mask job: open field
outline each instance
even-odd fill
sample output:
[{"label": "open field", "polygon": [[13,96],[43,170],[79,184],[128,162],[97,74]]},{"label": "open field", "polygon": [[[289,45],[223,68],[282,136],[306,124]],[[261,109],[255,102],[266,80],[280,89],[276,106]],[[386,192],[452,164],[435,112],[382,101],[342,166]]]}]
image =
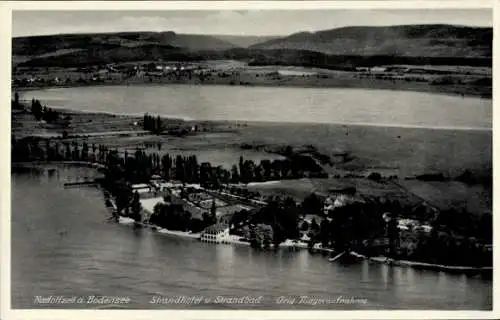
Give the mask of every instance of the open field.
[{"label": "open field", "polygon": [[443,172],[447,175],[456,175],[467,168],[479,172],[491,170],[491,144],[492,131],[447,130],[347,125],[258,123],[240,129],[239,140],[258,145],[290,145],[295,146],[314,145],[320,152],[330,156],[334,163],[330,171],[333,175],[337,170],[354,171],[368,173],[374,171],[384,171],[401,177],[426,172]]}]

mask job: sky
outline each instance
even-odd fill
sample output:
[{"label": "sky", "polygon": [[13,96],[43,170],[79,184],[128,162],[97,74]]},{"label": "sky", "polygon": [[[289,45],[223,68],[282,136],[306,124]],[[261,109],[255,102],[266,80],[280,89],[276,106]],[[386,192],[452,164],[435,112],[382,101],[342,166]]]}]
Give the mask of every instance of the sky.
[{"label": "sky", "polygon": [[209,11],[205,10],[191,11],[38,11],[13,11],[12,21],[13,25],[12,33],[14,37],[19,36],[42,35],[68,33],[90,33],[132,31],[173,31],[177,33],[224,35],[257,35],[264,36],[287,35],[297,32],[307,31],[311,32],[347,26],[380,26],[406,24],[431,24],[438,23],[475,26],[492,26],[493,21],[492,9],[456,9],[356,10],[352,9],[346,10],[322,9],[324,10],[291,10]]}]

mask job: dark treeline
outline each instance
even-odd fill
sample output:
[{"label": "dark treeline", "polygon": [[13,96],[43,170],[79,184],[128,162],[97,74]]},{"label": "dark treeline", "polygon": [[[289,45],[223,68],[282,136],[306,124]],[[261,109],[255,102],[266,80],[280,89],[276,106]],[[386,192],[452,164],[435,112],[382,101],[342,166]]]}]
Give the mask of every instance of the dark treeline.
[{"label": "dark treeline", "polygon": [[159,116],[153,116],[146,113],[143,117],[143,124],[142,122],[143,129],[151,132],[158,135],[163,133],[167,133],[171,135],[183,136],[189,133],[189,130],[184,126],[180,125],[168,126],[167,121]]},{"label": "dark treeline", "polygon": [[336,69],[349,68],[355,66],[368,66],[399,64],[420,65],[435,65],[472,66],[491,67],[492,63],[491,57],[434,57],[379,55],[364,56],[360,55],[331,55],[315,51],[288,49],[264,49],[236,48],[223,51],[206,51],[190,52],[169,46],[155,45],[146,45],[133,48],[121,48],[117,45],[106,44],[111,48],[96,48],[90,55],[86,51],[70,53],[51,57],[37,58],[18,64],[22,67],[80,67],[132,61],[149,61],[161,58],[165,61],[178,61],[187,62],[222,59],[231,59],[245,61],[250,61],[250,65],[290,65]]},{"label": "dark treeline", "polygon": [[[485,248],[485,244],[492,244],[492,214],[477,215],[454,209],[447,210],[429,215],[413,212],[419,216],[422,221],[428,221],[432,227],[431,233],[417,230],[398,230],[397,218],[407,217],[405,213],[413,209],[404,207],[398,202],[380,198],[366,199],[362,202],[352,202],[324,213],[324,199],[312,193],[303,200],[298,206],[292,198],[282,199],[278,197],[267,199],[267,205],[252,212],[244,211],[236,212],[231,221],[237,230],[240,225],[250,224],[240,233],[252,241],[257,241],[261,246],[267,231],[260,232],[261,228],[251,229],[258,225],[268,225],[273,230],[271,243],[278,244],[287,239],[299,239],[300,231],[306,232],[310,239],[309,246],[313,247],[315,243],[321,243],[324,248],[331,248],[336,252],[342,252],[346,250],[353,250],[369,256],[385,255],[392,258],[440,264],[470,266],[492,266],[492,253]],[[310,223],[301,219],[306,215],[316,216]],[[410,250],[405,249],[409,242],[415,247]],[[387,243],[379,244],[382,239],[386,239]]]},{"label": "dark treeline", "polygon": [[[104,188],[108,190],[116,200],[118,214],[130,215],[131,202],[134,196],[130,185],[136,183],[149,183],[153,175],[158,175],[167,180],[175,180],[187,183],[199,183],[202,187],[210,189],[228,189],[226,184],[242,182],[263,181],[270,179],[295,178],[300,176],[304,171],[295,170],[296,166],[289,160],[262,160],[260,164],[256,164],[251,160],[246,160],[240,156],[239,166],[235,164],[231,171],[219,166],[213,166],[208,162],[199,163],[195,155],[187,156],[152,153],[138,150],[131,154],[126,151],[122,154],[115,150],[110,150],[106,146],[84,143],[80,145],[75,141],[54,140],[39,138],[25,138],[17,140],[12,138],[12,162],[33,161],[81,161],[96,162],[105,165],[105,178],[102,182]],[[283,223],[283,231],[276,231],[275,234],[278,240],[284,235],[288,236],[294,232],[289,231],[288,224]],[[240,192],[241,196],[247,198],[254,197],[256,193],[248,192]]]},{"label": "dark treeline", "polygon": [[152,132],[153,133],[158,134],[162,132],[165,128],[165,127],[162,120],[159,116],[155,117],[148,114],[145,114],[143,118],[143,126],[144,130],[147,130]]},{"label": "dark treeline", "polygon": [[254,55],[249,65],[291,65],[307,67],[316,67],[328,69],[336,69],[349,70],[355,67],[369,67],[394,64],[401,65],[443,65],[464,66],[491,67],[492,63],[492,59],[488,57],[483,58],[461,57],[412,57],[381,55],[364,56],[356,55],[329,55],[317,52],[292,50],[266,50],[258,54]]},{"label": "dark treeline", "polygon": [[41,161],[84,161],[101,163],[106,166],[111,151],[103,145],[89,144],[85,142],[81,145],[74,141],[62,141],[36,137],[26,137],[19,140],[12,136],[11,145],[12,162]]},{"label": "dark treeline", "polygon": [[[251,227],[245,227],[243,235],[252,241],[252,228],[259,224],[271,226],[273,232],[272,243],[278,244],[287,239],[299,239],[299,231],[306,232],[310,238],[309,247],[320,242],[324,248],[331,248],[336,252],[342,252],[346,250],[353,250],[369,256],[385,255],[392,258],[440,264],[468,266],[492,266],[492,254],[484,245],[492,243],[492,215],[487,213],[479,216],[463,211],[451,209],[437,213],[435,217],[428,217],[433,230],[429,233],[417,230],[399,230],[397,224],[398,214],[404,209],[396,202],[371,199],[365,202],[353,202],[323,213],[324,200],[313,193],[297,206],[292,198],[280,199],[281,198],[269,199],[264,207],[251,213],[247,211],[236,212],[230,222],[236,226],[249,222]],[[309,223],[300,219],[308,213],[318,216]],[[410,250],[405,249],[410,242],[414,247]],[[260,234],[257,239],[265,238],[265,234]],[[379,244],[382,239],[386,239],[387,243]],[[383,214],[387,215],[386,221]]]},{"label": "dark treeline", "polygon": [[38,100],[33,98],[31,102],[31,111],[37,121],[43,120],[47,122],[48,123],[52,123],[57,121],[60,117],[60,113],[53,109],[45,107],[47,106],[42,106],[41,102]]},{"label": "dark treeline", "polygon": [[492,266],[492,252],[485,249],[484,244],[492,244],[493,238],[493,221],[491,213],[484,213],[481,215],[475,215],[461,210],[449,209],[440,212],[436,219],[432,223],[433,228],[430,234],[423,235],[417,233],[417,246],[410,256],[413,260],[453,265],[472,266]]},{"label": "dark treeline", "polygon": [[221,166],[214,166],[209,162],[199,163],[195,155],[185,156],[173,156],[167,153],[162,155],[155,152],[146,153],[140,149],[131,154],[126,151],[122,154],[115,150],[109,150],[104,146],[89,145],[85,142],[80,146],[76,141],[72,142],[37,138],[27,138],[19,140],[13,139],[12,146],[13,161],[51,160],[82,161],[94,161],[108,166],[108,156],[113,155],[116,166],[119,166],[122,177],[131,183],[148,183],[153,175],[159,175],[166,180],[174,179],[185,183],[199,183],[206,188],[220,189],[224,185],[231,183],[243,183],[268,181],[274,179],[293,179],[305,177],[324,177],[324,171],[313,161],[305,161],[306,157],[297,156],[290,159],[262,160],[258,163],[240,157],[239,163],[232,166],[230,171]]},{"label": "dark treeline", "polygon": [[26,67],[57,67],[61,68],[78,67],[84,67],[121,62],[144,61],[156,61],[161,58],[165,61],[199,61],[205,58],[196,52],[190,52],[184,51],[179,48],[167,45],[150,44],[134,47],[121,47],[117,44],[96,44],[90,51],[85,50],[80,52],[73,52],[56,56],[39,58],[32,59],[19,64],[19,66]]}]

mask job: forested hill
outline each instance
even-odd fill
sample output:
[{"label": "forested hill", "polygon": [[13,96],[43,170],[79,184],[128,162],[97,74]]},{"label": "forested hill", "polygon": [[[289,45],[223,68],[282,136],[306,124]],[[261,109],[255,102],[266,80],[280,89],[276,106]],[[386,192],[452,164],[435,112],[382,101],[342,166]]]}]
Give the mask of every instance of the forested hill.
[{"label": "forested hill", "polygon": [[94,49],[105,50],[111,48],[123,47],[132,49],[146,46],[173,47],[181,48],[186,51],[215,50],[224,50],[236,47],[234,44],[209,35],[178,34],[174,32],[124,32],[120,33],[80,34],[70,34],[39,36],[15,37],[12,42],[13,55],[26,56],[32,56],[49,55],[59,51],[72,51]]},{"label": "forested hill", "polygon": [[324,53],[330,55],[361,55],[365,56],[380,55],[385,55],[411,57],[444,57],[467,58],[483,58],[492,56],[492,42],[493,32],[492,28],[486,28],[446,25],[403,25],[399,26],[375,27],[347,27],[310,33],[306,32],[296,33],[286,37],[271,40],[251,46],[254,49],[285,49],[304,50]]},{"label": "forested hill", "polygon": [[278,64],[312,66],[328,68],[349,68],[362,65],[367,66],[381,64],[414,64],[491,66],[492,46],[492,28],[479,28],[445,25],[413,25],[407,26],[372,27],[348,27],[311,33],[297,33],[283,38],[273,39],[242,48],[243,44],[247,45],[256,41],[255,37],[244,42],[241,37],[220,39],[216,36],[177,34],[173,32],[136,32],[19,37],[12,40],[14,64],[45,67],[54,66],[67,67],[82,66],[113,62],[173,60],[180,61],[194,61],[220,59],[231,59],[245,61],[256,64]]}]

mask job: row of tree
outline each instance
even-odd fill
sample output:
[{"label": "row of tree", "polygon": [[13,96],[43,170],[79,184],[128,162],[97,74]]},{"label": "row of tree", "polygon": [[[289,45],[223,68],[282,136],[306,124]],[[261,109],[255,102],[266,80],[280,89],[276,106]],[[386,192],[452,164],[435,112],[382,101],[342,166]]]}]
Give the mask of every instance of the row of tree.
[{"label": "row of tree", "polygon": [[47,106],[42,106],[41,102],[38,100],[33,98],[31,102],[31,111],[37,121],[43,120],[47,122],[48,123],[52,123],[57,121],[60,117],[60,113],[53,109],[45,107]]},{"label": "row of tree", "polygon": [[[267,181],[273,179],[294,179],[303,177],[307,175],[315,176],[305,169],[298,169],[302,162],[294,162],[288,159],[267,160],[263,160],[258,164],[251,160],[246,160],[240,156],[239,166],[233,165],[230,171],[221,166],[214,166],[209,162],[198,163],[196,155],[185,156],[179,155],[174,157],[167,153],[161,155],[155,152],[146,153],[144,150],[136,150],[134,154],[130,154],[125,150],[123,160],[119,160],[125,171],[126,178],[132,182],[137,183],[150,181],[152,175],[159,175],[166,180],[174,179],[180,181],[190,183],[199,183],[206,188],[220,189],[224,185],[231,183],[239,183],[258,182]],[[275,172],[272,172],[271,168],[274,168]]]},{"label": "row of tree", "polygon": [[[222,185],[230,183],[261,181],[280,178],[293,178],[300,177],[289,169],[294,167],[289,159],[272,161],[262,160],[260,164],[256,164],[251,160],[240,159],[240,170],[235,164],[231,171],[219,166],[214,167],[210,162],[199,163],[195,155],[185,156],[178,155],[174,157],[168,154],[161,155],[154,152],[147,153],[142,150],[136,150],[132,155],[126,151],[122,154],[115,150],[109,150],[106,146],[93,144],[89,145],[85,142],[79,144],[75,141],[62,141],[30,137],[19,140],[12,139],[12,153],[13,161],[29,161],[34,160],[57,161],[85,161],[98,162],[105,165],[110,165],[108,158],[112,154],[113,164],[119,167],[119,171],[123,178],[132,183],[142,183],[149,182],[152,175],[160,175],[167,180],[173,179],[189,183],[199,183],[208,188],[220,189]],[[269,168],[273,167],[282,174],[276,176],[271,174]]]},{"label": "row of tree", "polygon": [[160,117],[160,116],[155,117],[150,115],[146,113],[143,118],[143,126],[144,130],[150,131],[156,134],[160,134],[165,128],[163,121]]},{"label": "row of tree", "polygon": [[11,154],[13,162],[32,161],[82,161],[97,162],[103,164],[107,164],[109,155],[113,152],[103,145],[89,144],[85,142],[81,145],[74,141],[62,141],[33,137],[26,137],[19,139],[12,137],[11,144]]}]

